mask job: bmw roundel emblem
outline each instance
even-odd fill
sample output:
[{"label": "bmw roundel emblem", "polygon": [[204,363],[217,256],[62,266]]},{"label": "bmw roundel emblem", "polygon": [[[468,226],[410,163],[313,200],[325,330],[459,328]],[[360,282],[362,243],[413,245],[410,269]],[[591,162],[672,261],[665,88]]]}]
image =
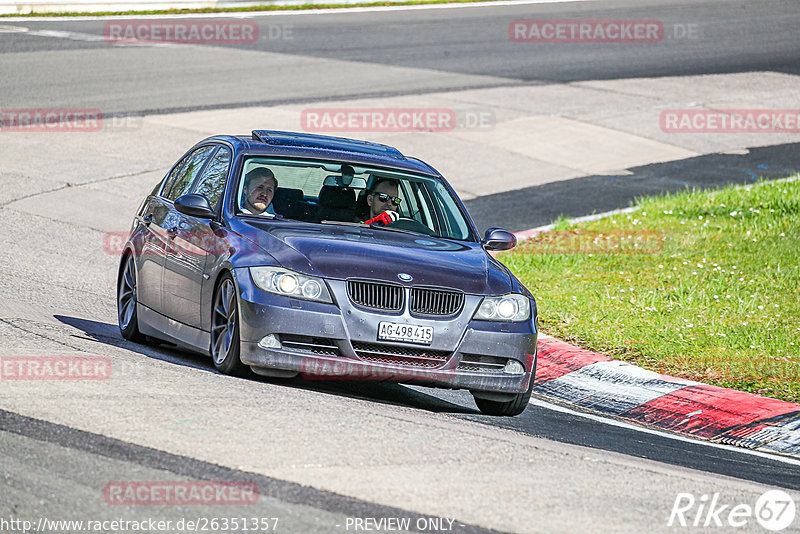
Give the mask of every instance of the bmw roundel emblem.
[{"label": "bmw roundel emblem", "polygon": [[410,282],[414,279],[413,278],[412,276],[406,273],[400,273],[397,275],[400,280],[404,282]]}]

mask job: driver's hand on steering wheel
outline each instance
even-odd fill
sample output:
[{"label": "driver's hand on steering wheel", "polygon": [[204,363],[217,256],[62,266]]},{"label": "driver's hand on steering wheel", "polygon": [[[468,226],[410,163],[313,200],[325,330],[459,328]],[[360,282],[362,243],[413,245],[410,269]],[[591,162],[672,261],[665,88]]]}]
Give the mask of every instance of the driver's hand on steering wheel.
[{"label": "driver's hand on steering wheel", "polygon": [[383,225],[387,225],[400,219],[399,215],[396,211],[388,210],[383,212],[377,216],[370,219],[364,223],[368,225],[375,223]]}]

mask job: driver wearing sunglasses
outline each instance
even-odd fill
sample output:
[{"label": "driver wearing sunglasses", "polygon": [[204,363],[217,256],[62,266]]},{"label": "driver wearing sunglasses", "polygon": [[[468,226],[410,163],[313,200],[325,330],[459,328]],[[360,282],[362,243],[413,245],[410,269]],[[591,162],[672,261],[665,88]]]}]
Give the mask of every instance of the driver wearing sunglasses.
[{"label": "driver wearing sunglasses", "polygon": [[381,179],[374,184],[372,189],[367,195],[366,199],[369,210],[368,219],[365,224],[379,223],[385,225],[398,220],[399,216],[397,209],[402,201],[398,196],[399,187],[397,180],[387,179]]}]

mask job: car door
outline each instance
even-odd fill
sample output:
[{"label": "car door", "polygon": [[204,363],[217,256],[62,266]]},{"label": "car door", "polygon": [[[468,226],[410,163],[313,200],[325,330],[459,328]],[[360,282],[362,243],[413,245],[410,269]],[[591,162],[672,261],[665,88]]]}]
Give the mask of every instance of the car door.
[{"label": "car door", "polygon": [[137,239],[141,239],[141,245],[137,247],[139,251],[137,270],[138,274],[137,295],[137,302],[159,313],[164,313],[162,293],[162,281],[168,238],[166,230],[169,223],[167,217],[171,209],[171,202],[165,199],[164,195],[168,194],[180,173],[187,158],[182,158],[173,167],[164,179],[148,198],[137,216],[138,232]]},{"label": "car door", "polygon": [[[175,226],[168,230],[170,235],[164,270],[163,281],[164,292],[168,299],[165,307],[168,316],[186,325],[196,328],[201,328],[201,291],[207,264],[214,247],[215,235],[208,219],[202,219],[183,214],[173,208]],[[223,190],[231,159],[231,152],[226,146],[212,145],[203,163],[196,162],[196,172],[189,183],[190,187],[184,189],[172,200],[185,193],[191,192],[205,195],[215,210]]]}]

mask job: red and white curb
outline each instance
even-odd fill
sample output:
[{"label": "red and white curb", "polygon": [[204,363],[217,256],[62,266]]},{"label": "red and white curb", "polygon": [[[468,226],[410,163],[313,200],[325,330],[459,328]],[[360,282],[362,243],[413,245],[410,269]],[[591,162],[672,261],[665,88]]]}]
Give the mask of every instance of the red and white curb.
[{"label": "red and white curb", "polygon": [[800,404],[788,402],[660,374],[577,347],[551,337],[539,334],[538,359],[534,390],[535,394],[579,407],[583,409],[691,437],[773,453],[800,458]]}]

